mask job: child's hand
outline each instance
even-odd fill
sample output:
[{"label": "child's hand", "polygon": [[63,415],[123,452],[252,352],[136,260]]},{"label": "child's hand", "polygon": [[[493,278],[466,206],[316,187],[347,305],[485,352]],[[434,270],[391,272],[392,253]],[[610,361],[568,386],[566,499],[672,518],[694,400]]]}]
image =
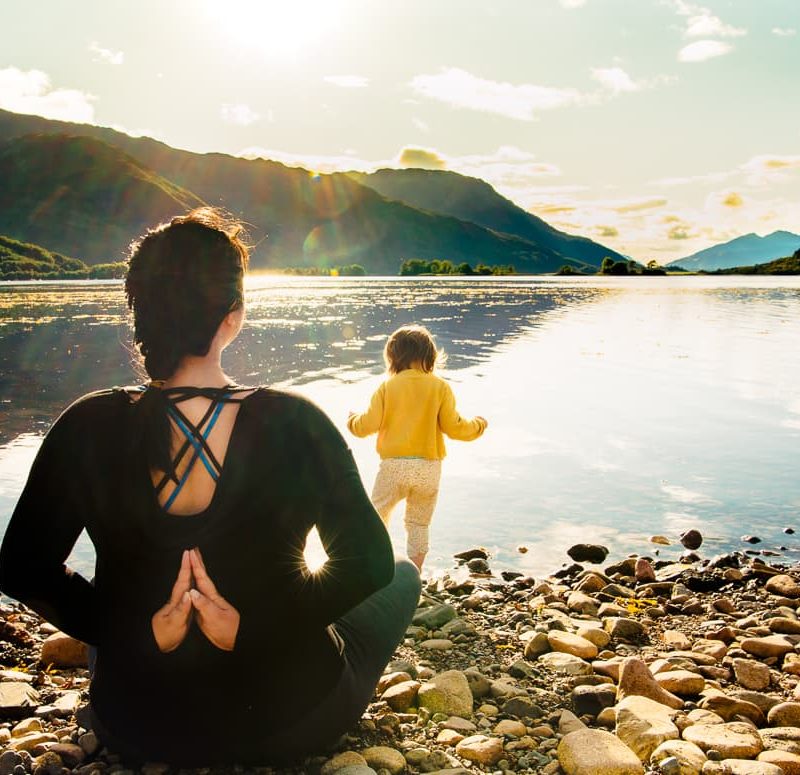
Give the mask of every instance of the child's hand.
[{"label": "child's hand", "polygon": [[476,416],[476,419],[480,421],[483,425],[484,429],[488,428],[488,421],[482,416]]}]

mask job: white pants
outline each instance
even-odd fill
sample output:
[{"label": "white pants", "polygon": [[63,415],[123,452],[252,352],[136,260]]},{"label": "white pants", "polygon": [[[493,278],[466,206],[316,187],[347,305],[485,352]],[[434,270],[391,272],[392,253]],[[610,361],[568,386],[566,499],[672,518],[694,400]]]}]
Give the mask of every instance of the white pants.
[{"label": "white pants", "polygon": [[407,554],[411,558],[427,554],[429,547],[429,527],[437,501],[441,472],[441,460],[433,460],[418,458],[388,458],[381,461],[373,488],[372,501],[374,506],[387,526],[394,507],[402,500],[406,500],[405,525],[407,536]]}]

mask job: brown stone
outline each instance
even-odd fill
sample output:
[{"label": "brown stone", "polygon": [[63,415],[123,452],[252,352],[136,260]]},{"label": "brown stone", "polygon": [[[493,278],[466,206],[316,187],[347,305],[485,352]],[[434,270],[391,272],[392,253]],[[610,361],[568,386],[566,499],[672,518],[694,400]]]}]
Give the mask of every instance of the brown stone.
[{"label": "brown stone", "polygon": [[617,695],[618,701],[628,696],[641,696],[646,697],[671,708],[679,709],[683,707],[683,700],[660,686],[647,667],[643,660],[638,657],[628,657],[622,661],[619,676],[619,682]]},{"label": "brown stone", "polygon": [[88,663],[88,646],[84,643],[73,638],[62,632],[56,632],[45,640],[42,645],[40,660],[44,665],[60,668],[87,667]]},{"label": "brown stone", "polygon": [[773,594],[795,599],[800,597],[800,583],[793,577],[787,574],[778,574],[768,579],[764,586],[767,591]]},{"label": "brown stone", "polygon": [[456,754],[470,761],[485,765],[493,765],[502,758],[503,752],[503,743],[501,739],[480,734],[464,738],[456,746]]}]

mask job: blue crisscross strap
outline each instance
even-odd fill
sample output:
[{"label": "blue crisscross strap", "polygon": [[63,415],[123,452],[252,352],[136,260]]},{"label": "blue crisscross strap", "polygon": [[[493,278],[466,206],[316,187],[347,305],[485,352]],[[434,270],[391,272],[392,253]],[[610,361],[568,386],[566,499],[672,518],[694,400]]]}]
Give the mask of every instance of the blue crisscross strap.
[{"label": "blue crisscross strap", "polygon": [[[168,511],[182,489],[198,460],[203,464],[213,481],[218,481],[222,468],[208,444],[208,439],[226,403],[239,403],[242,399],[236,393],[252,389],[229,386],[224,388],[201,388],[187,387],[164,389],[162,393],[167,403],[167,414],[182,433],[185,439],[172,462],[173,473],[165,473],[156,487],[156,495],[160,494],[170,481],[175,482],[175,487],[164,504],[163,509]],[[199,396],[210,398],[210,404],[197,426],[190,421],[177,405],[181,402]],[[179,479],[175,473],[180,463],[191,448],[193,454]]]}]

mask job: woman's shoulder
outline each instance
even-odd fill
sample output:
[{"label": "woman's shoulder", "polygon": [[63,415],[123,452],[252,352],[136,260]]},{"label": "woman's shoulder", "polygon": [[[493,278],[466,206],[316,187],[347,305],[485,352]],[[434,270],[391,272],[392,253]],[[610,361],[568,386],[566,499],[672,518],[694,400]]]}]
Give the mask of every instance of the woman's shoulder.
[{"label": "woman's shoulder", "polygon": [[311,399],[293,391],[278,389],[266,386],[262,386],[254,389],[252,393],[245,398],[245,402],[249,410],[265,421],[279,421],[290,424],[301,424],[311,426],[321,424],[326,426],[332,424],[327,414]]}]

